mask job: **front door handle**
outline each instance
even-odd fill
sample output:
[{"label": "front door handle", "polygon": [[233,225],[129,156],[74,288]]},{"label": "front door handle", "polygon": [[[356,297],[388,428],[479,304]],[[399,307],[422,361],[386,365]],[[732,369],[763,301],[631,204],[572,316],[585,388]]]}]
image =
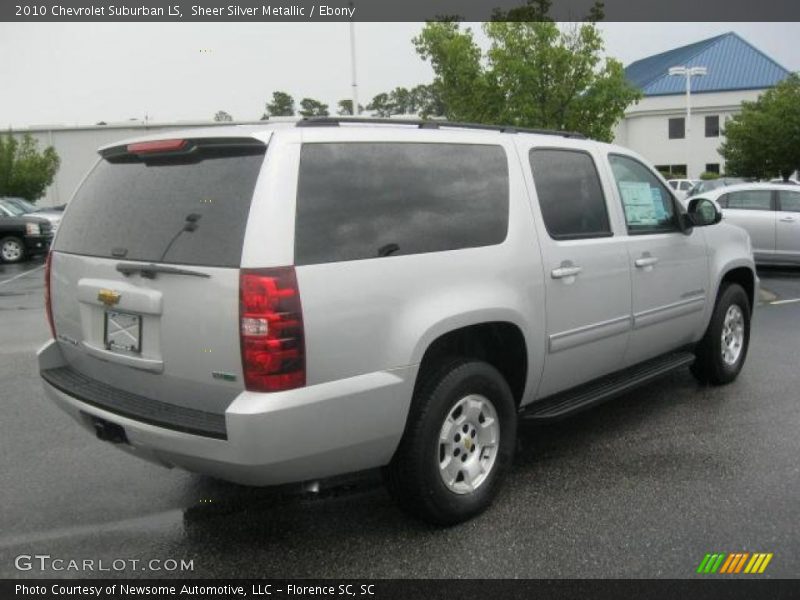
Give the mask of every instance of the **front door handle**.
[{"label": "front door handle", "polygon": [[657,257],[648,256],[646,257],[639,258],[635,260],[635,266],[638,268],[643,268],[652,267],[656,265],[659,260]]},{"label": "front door handle", "polygon": [[551,275],[553,279],[561,279],[565,278],[574,277],[582,272],[582,268],[578,266],[562,266],[551,271]]},{"label": "front door handle", "polygon": [[790,216],[789,217],[785,217],[780,219],[781,222],[794,222],[795,220],[795,218]]}]

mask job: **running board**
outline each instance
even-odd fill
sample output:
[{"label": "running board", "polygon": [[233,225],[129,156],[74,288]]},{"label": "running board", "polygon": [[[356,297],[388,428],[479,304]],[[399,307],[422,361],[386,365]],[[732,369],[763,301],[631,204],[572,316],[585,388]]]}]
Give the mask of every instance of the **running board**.
[{"label": "running board", "polygon": [[692,364],[696,356],[691,352],[675,352],[655,358],[607,376],[562,392],[535,402],[524,408],[520,417],[526,420],[557,420],[581,411],[647,383],[672,371]]}]

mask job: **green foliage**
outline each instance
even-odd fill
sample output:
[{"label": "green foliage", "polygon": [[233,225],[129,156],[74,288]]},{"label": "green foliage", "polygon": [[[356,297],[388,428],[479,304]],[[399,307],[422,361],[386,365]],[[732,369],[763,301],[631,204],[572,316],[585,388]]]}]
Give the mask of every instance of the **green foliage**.
[{"label": "green foliage", "polygon": [[291,95],[281,91],[274,91],[272,97],[272,101],[266,104],[266,112],[264,116],[262,116],[262,120],[270,116],[293,116],[295,113],[295,107],[294,100]]},{"label": "green foliage", "polygon": [[800,76],[793,74],[765,93],[754,102],[742,102],[742,111],[727,122],[724,129],[726,139],[718,150],[726,161],[726,171],[734,175],[763,179],[780,176],[786,179],[792,172],[800,167]]},{"label": "green foliage", "polygon": [[218,111],[214,117],[214,122],[232,122],[234,117],[225,111]]},{"label": "green foliage", "polygon": [[[338,106],[337,114],[341,116],[353,116],[353,101],[349,99],[338,100],[337,106]],[[364,108],[360,103],[357,109],[359,109],[359,113],[363,112]]]},{"label": "green foliage", "polygon": [[393,113],[393,108],[390,101],[389,94],[385,93],[378,93],[367,106],[366,109],[374,112],[377,117],[390,117]]},{"label": "green foliage", "polygon": [[375,96],[366,109],[372,111],[379,117],[389,117],[403,114],[420,116],[424,118],[444,116],[444,106],[436,88],[432,85],[425,85],[421,84],[409,89],[400,86],[388,93],[381,93]]},{"label": "green foliage", "polygon": [[34,202],[45,194],[46,188],[52,183],[60,164],[60,159],[52,145],[39,152],[38,143],[30,134],[25,134],[20,140],[10,135],[0,136],[0,196],[11,196],[22,197],[29,201]]},{"label": "green foliage", "polygon": [[299,114],[304,117],[321,116],[329,116],[328,105],[311,98],[303,98],[300,103],[300,107]]},{"label": "green foliage", "polygon": [[526,6],[504,13],[496,12],[495,18],[524,19],[520,21],[497,20],[483,25],[491,44],[485,55],[475,42],[472,31],[454,22],[428,22],[413,42],[419,55],[430,62],[435,74],[433,87],[448,119],[453,120],[577,131],[595,139],[610,141],[613,137],[613,127],[623,117],[625,108],[642,94],[626,80],[622,65],[617,59],[603,58],[604,44],[596,23],[602,16],[602,8],[596,4],[583,24],[570,25],[561,30],[547,15],[551,4],[548,0],[530,0]]},{"label": "green foliage", "polygon": [[412,88],[411,93],[414,100],[416,111],[422,118],[441,117],[445,117],[445,107],[441,95],[440,89],[434,84],[427,85],[421,84]]},{"label": "green foliage", "polygon": [[709,180],[714,180],[720,178],[720,174],[713,172],[705,171],[700,174],[699,178],[704,181]]}]

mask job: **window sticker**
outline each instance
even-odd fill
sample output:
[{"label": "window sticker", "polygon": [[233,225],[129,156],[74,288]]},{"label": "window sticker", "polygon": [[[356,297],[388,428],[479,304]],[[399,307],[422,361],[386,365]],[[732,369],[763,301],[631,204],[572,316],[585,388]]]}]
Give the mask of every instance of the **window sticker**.
[{"label": "window sticker", "polygon": [[[650,184],[646,182],[620,181],[618,184],[622,198],[627,224],[632,225],[656,225],[665,217],[659,190],[651,188]],[[655,194],[658,194],[658,201],[656,202]]]},{"label": "window sticker", "polygon": [[654,214],[654,216],[659,223],[669,219],[665,209],[661,190],[656,187],[650,186],[650,191],[651,191]]}]

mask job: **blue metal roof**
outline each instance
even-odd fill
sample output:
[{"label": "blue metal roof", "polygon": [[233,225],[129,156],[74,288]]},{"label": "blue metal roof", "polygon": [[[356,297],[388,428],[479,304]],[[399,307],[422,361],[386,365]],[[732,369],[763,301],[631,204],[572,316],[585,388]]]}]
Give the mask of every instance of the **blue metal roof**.
[{"label": "blue metal roof", "polygon": [[729,32],[724,34],[639,60],[629,65],[625,70],[628,80],[641,89],[645,96],[681,94],[685,92],[685,77],[668,76],[668,68],[675,66],[704,66],[709,70],[706,76],[692,78],[692,93],[699,93],[751,89],[770,88],[789,75],[789,71],[735,33]]}]

